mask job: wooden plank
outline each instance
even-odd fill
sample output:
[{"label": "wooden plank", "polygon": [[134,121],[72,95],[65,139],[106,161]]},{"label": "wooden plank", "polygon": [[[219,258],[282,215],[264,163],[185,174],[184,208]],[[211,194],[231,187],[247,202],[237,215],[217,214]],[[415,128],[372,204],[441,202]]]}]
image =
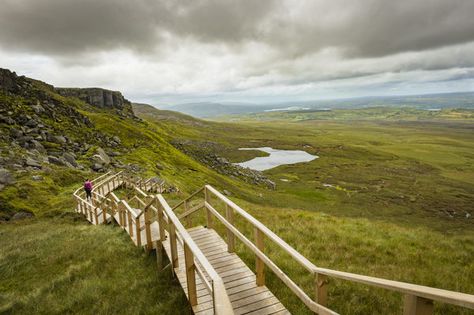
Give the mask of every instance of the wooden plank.
[{"label": "wooden plank", "polygon": [[234,286],[231,288],[227,286],[226,287],[227,291],[230,296],[233,294],[236,294],[240,292],[254,288],[265,288],[263,287],[257,287],[254,281],[249,281],[251,282],[248,282]]},{"label": "wooden plank", "polygon": [[241,261],[241,260],[237,255],[234,255],[230,256],[225,256],[213,259],[212,262],[210,259],[209,261],[214,268],[216,268],[231,262]]},{"label": "wooden plank", "polygon": [[264,292],[270,292],[268,288],[264,286],[265,287],[258,287],[254,286],[254,287],[241,291],[231,294],[229,296],[232,302],[238,301],[238,300],[246,298],[250,296]]},{"label": "wooden plank", "polygon": [[[276,303],[278,304],[271,305],[257,310],[249,313],[246,314],[248,315],[266,315],[273,314],[273,313],[285,310],[285,307],[280,303]],[[287,314],[289,314],[289,313],[287,310]]]},{"label": "wooden plank", "polygon": [[[259,311],[264,308],[277,304],[281,304],[276,297],[272,296],[271,297],[260,300],[253,303],[248,304],[234,309],[234,311],[236,315],[241,314],[245,314],[251,312]],[[282,308],[278,309],[274,310],[276,311],[281,310]]]},{"label": "wooden plank", "polygon": [[254,274],[250,272],[244,271],[245,272],[235,273],[231,274],[224,277],[223,280],[226,285],[229,283],[233,282],[238,280],[245,279],[249,281],[255,281],[255,279],[256,279]]},{"label": "wooden plank", "polygon": [[234,301],[231,298],[231,302],[234,309],[236,309],[240,307],[242,307],[261,301],[269,298],[274,297],[273,293],[268,290],[259,293],[255,293],[251,295]]},{"label": "wooden plank", "polygon": [[252,278],[248,277],[244,277],[242,278],[233,280],[226,283],[225,284],[226,289],[230,289],[250,282],[255,282],[255,277]]}]

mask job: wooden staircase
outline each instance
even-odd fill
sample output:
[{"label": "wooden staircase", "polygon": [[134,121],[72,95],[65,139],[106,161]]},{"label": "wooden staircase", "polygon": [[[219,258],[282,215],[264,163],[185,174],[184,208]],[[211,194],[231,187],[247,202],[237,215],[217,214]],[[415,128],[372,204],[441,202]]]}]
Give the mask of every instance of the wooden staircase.
[{"label": "wooden staircase", "polygon": [[[426,315],[433,314],[434,302],[448,303],[474,310],[474,295],[467,294],[349,273],[317,267],[255,218],[212,187],[207,185],[171,208],[161,193],[165,192],[162,183],[131,179],[121,172],[115,174],[107,173],[93,180],[92,200],[87,200],[81,186],[73,193],[77,202],[76,211],[81,213],[94,225],[115,222],[126,231],[136,246],[144,247],[146,251],[156,250],[159,268],[170,268],[179,281],[195,314],[291,314],[265,285],[265,268],[271,270],[296,296],[309,309],[318,314],[338,314],[328,308],[328,278],[334,278],[382,288],[401,293],[404,297],[403,315]],[[314,281],[313,299],[287,275],[265,253],[266,242],[271,242],[306,269]],[[256,256],[255,271],[251,270],[235,252],[235,243],[237,239]],[[120,188],[132,189],[137,193],[128,200],[118,198],[114,191]],[[251,226],[254,233],[254,241],[250,240],[237,223],[237,216],[239,221]],[[192,224],[199,214],[203,215],[205,223]],[[224,239],[217,231],[223,231]],[[216,230],[217,224],[222,228]]]}]

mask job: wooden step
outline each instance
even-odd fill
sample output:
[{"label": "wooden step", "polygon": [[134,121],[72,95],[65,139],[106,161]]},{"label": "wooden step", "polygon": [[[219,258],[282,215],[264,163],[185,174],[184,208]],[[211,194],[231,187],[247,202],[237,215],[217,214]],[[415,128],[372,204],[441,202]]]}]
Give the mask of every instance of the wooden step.
[{"label": "wooden step", "polygon": [[[191,236],[223,281],[231,301],[232,306],[236,314],[291,314],[266,286],[257,286],[255,273],[234,253],[227,253],[227,245],[217,232],[212,229],[204,228],[203,226],[187,230]],[[200,278],[196,275],[196,279],[198,294],[198,304],[192,308],[195,314],[214,314],[212,298],[202,283]],[[173,270],[187,296],[187,286],[185,273],[184,254],[182,247],[178,241],[178,260],[179,266]],[[171,251],[169,242],[165,241],[163,245],[168,256],[171,257]]]}]

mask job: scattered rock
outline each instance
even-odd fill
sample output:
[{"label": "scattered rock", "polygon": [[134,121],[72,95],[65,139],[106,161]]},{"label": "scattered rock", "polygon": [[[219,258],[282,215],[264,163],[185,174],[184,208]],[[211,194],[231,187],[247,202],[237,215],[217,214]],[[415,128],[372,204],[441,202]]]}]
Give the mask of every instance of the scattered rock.
[{"label": "scattered rock", "polygon": [[15,182],[15,180],[11,173],[7,170],[2,168],[1,170],[0,168],[0,184],[7,185],[14,184]]},{"label": "scattered rock", "polygon": [[42,167],[40,163],[32,158],[30,157],[28,157],[25,162],[26,166],[28,166],[36,168],[40,168]]},{"label": "scattered rock", "polygon": [[42,181],[43,179],[44,178],[40,175],[34,175],[30,178],[32,178],[32,180],[37,181]]},{"label": "scattered rock", "polygon": [[202,163],[222,174],[234,178],[239,178],[244,181],[255,185],[260,185],[268,187],[270,189],[276,189],[276,184],[268,178],[261,172],[242,167],[229,162],[226,158],[220,156],[215,152],[220,152],[226,149],[226,148],[219,144],[214,142],[208,141],[184,140],[172,140],[172,145],[183,152],[191,156]]},{"label": "scattered rock", "polygon": [[34,128],[38,126],[38,122],[36,120],[32,119],[31,119],[27,121],[25,125],[26,126],[32,128]]},{"label": "scattered rock", "polygon": [[162,164],[160,163],[156,163],[155,166],[158,170],[164,170],[164,168]]},{"label": "scattered rock", "polygon": [[22,211],[15,213],[11,218],[10,220],[12,221],[21,220],[29,218],[31,218],[35,215],[31,214],[33,213]]},{"label": "scattered rock", "polygon": [[52,142],[60,144],[65,144],[67,143],[67,139],[63,136],[52,136],[51,138],[51,142]]},{"label": "scattered rock", "polygon": [[66,165],[65,161],[57,157],[53,156],[48,156],[48,162],[56,165],[62,166],[66,166]]},{"label": "scattered rock", "polygon": [[72,153],[66,152],[63,156],[66,161],[72,166],[76,168],[77,166],[78,168],[78,164],[76,160],[74,155]]},{"label": "scattered rock", "polygon": [[99,147],[96,151],[98,156],[99,156],[103,163],[107,165],[110,164],[111,160],[110,158],[103,149]]},{"label": "scattered rock", "polygon": [[11,117],[7,117],[2,115],[0,115],[0,123],[4,123],[10,125],[16,124],[15,123],[15,122]]},{"label": "scattered rock", "polygon": [[232,195],[230,191],[229,193],[229,191],[224,189],[223,191],[224,195],[229,196],[231,196]]},{"label": "scattered rock", "polygon": [[103,170],[103,165],[98,163],[94,163],[91,168],[95,171],[98,172],[102,170]]},{"label": "scattered rock", "polygon": [[35,112],[36,114],[40,114],[44,112],[45,112],[45,110],[41,105],[37,104],[38,105],[32,105],[31,107]]},{"label": "scattered rock", "polygon": [[44,147],[39,141],[35,140],[31,140],[31,147],[34,149],[39,150],[37,151],[44,154],[45,152],[46,154],[46,149]]},{"label": "scattered rock", "polygon": [[117,136],[113,136],[112,139],[113,141],[119,144],[121,144],[121,141],[119,137]]}]

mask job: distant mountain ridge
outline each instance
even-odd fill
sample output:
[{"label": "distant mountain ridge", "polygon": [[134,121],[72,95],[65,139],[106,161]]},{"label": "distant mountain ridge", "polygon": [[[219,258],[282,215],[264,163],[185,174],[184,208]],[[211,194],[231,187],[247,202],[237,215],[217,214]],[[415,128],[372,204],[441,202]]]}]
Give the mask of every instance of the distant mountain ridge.
[{"label": "distant mountain ridge", "polygon": [[385,106],[390,107],[411,107],[419,109],[465,108],[474,108],[474,92],[458,92],[454,93],[431,94],[398,96],[375,96],[354,98],[327,100],[293,101],[285,102],[260,104],[244,103],[228,103],[210,102],[186,103],[162,107],[169,110],[181,112],[196,117],[205,118],[209,118],[226,115],[233,115],[255,113],[278,110],[280,111],[330,109],[349,109],[373,107]]}]

